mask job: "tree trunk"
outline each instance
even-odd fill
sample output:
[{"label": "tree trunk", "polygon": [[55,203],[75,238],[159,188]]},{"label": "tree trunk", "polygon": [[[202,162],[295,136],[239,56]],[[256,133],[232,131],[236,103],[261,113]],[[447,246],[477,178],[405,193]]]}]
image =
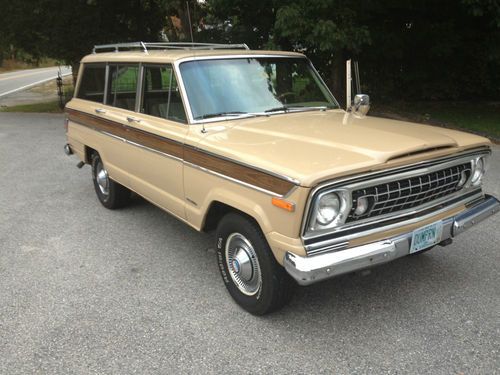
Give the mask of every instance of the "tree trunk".
[{"label": "tree trunk", "polygon": [[76,88],[76,84],[79,70],[80,65],[79,62],[73,63],[75,62],[71,63],[72,72],[73,82],[73,87]]},{"label": "tree trunk", "polygon": [[10,45],[10,58],[11,60],[15,60],[16,58],[16,51],[13,45]]},{"label": "tree trunk", "polygon": [[179,39],[182,41],[183,38],[185,42],[186,41],[191,41],[191,34],[189,24],[189,20],[188,15],[186,9],[181,6],[182,7],[178,10],[179,16],[180,21],[181,19],[181,30],[182,28],[181,34]]}]

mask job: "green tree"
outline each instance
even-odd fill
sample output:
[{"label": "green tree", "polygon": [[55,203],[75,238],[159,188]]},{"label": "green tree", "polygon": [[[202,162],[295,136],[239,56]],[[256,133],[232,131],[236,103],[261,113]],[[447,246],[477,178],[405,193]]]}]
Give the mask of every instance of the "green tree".
[{"label": "green tree", "polygon": [[262,0],[256,0],[251,2],[243,0],[206,0],[207,21],[214,27],[202,33],[201,38],[208,40],[220,40],[233,43],[244,42],[253,48],[272,48],[303,51],[310,57],[331,86],[338,97],[342,96],[344,80],[344,59],[356,54],[366,45],[370,44],[370,35],[367,27],[359,22],[358,12],[351,2],[344,0],[295,0],[291,1],[279,0],[266,1]]},{"label": "green tree", "polygon": [[464,4],[471,14],[477,17],[487,17],[490,21],[493,26],[500,28],[500,0],[463,0]]},{"label": "green tree", "polygon": [[0,7],[3,15],[0,29],[2,39],[17,46],[36,57],[51,57],[72,66],[75,73],[78,68],[78,63],[82,57],[90,52],[95,44],[144,40],[158,40],[160,32],[164,27],[167,13],[166,0],[26,0],[20,1],[0,0]]},{"label": "green tree", "polygon": [[365,75],[365,81],[376,98],[388,100],[399,99],[423,99],[427,100],[440,99],[498,98],[500,85],[498,76],[500,39],[499,30],[493,12],[478,13],[473,0],[459,2],[452,0],[431,1],[411,0],[392,1],[386,0],[367,3],[364,14],[364,21],[368,26],[372,42],[368,48],[363,48],[358,57]]},{"label": "green tree", "polygon": [[500,0],[362,0],[355,2],[343,0],[257,0],[250,2],[243,0],[206,0],[207,21],[213,26],[200,36],[209,40],[247,43],[254,48],[268,47],[302,51],[309,56],[332,88],[335,95],[340,98],[344,90],[344,60],[354,58],[359,60],[365,90],[373,95],[376,100],[411,99],[443,99],[496,98],[500,97]]},{"label": "green tree", "polygon": [[[355,2],[343,0],[207,0],[203,2],[190,0],[189,4],[195,41],[246,43],[254,49],[271,48],[303,51],[311,58],[338,97],[344,92],[344,61],[348,58],[359,59],[364,87],[376,100],[411,99],[437,99],[500,98],[500,0],[360,0]],[[3,18],[0,24],[0,48],[2,52],[11,45],[18,46],[36,58],[43,56],[55,58],[73,66],[97,44],[141,40],[158,40],[161,31],[165,30],[171,41],[190,41],[190,33],[185,0],[26,0],[22,1],[0,0]]]},{"label": "green tree", "polygon": [[243,0],[207,0],[203,6],[206,16],[204,20],[207,26],[200,34],[200,38],[206,41],[233,43],[246,43],[252,48],[257,49],[261,49],[269,46],[269,40],[273,32],[276,16],[276,11],[280,1],[272,0],[255,0],[251,1]]},{"label": "green tree", "polygon": [[362,49],[371,43],[369,28],[361,21],[358,10],[350,1],[340,0],[296,0],[280,7],[277,11],[273,39],[277,45],[284,45],[291,44],[296,49],[305,51],[323,73],[338,98],[342,97],[344,84],[344,60],[358,54]]}]

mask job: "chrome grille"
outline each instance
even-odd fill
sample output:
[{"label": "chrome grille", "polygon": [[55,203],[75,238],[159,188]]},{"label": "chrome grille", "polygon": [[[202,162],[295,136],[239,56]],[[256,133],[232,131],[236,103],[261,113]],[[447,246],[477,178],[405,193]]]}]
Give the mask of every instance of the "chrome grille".
[{"label": "chrome grille", "polygon": [[[352,208],[346,222],[351,222],[367,218],[379,216],[412,208],[433,201],[451,194],[460,190],[463,186],[458,186],[464,172],[466,178],[469,179],[471,172],[471,164],[470,162],[446,168],[422,175],[381,184],[353,191],[352,194]],[[369,208],[365,214],[358,216],[355,213],[357,201],[361,197],[368,198]]]}]

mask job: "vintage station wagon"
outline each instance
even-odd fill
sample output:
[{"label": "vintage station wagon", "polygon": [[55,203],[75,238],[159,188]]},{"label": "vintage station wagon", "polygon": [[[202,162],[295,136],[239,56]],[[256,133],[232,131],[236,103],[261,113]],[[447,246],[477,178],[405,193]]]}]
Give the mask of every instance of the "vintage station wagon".
[{"label": "vintage station wagon", "polygon": [[499,210],[500,204],[497,199],[484,193],[481,186],[490,153],[489,141],[482,137],[448,129],[366,116],[368,96],[358,95],[343,110],[308,59],[300,53],[250,50],[244,45],[141,43],[98,46],[82,60],[74,98],[67,104],[67,154],[77,154],[79,165],[90,164],[98,200],[107,208],[114,209],[127,205],[133,191],[197,230],[214,231],[217,260],[224,283],[236,302],[252,314],[262,314],[278,309],[289,300],[296,284],[306,285],[451,243],[453,238]]}]

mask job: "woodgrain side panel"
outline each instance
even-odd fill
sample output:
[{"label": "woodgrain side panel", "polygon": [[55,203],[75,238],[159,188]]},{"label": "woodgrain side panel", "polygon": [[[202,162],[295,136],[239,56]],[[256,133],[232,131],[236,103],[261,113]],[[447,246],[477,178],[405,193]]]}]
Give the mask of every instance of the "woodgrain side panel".
[{"label": "woodgrain side panel", "polygon": [[183,144],[179,143],[163,137],[140,130],[128,127],[127,126],[128,133],[126,139],[130,141],[141,145],[182,159],[183,157]]},{"label": "woodgrain side panel", "polygon": [[190,163],[216,172],[257,187],[282,195],[287,194],[295,185],[291,182],[251,168],[206,153],[202,151],[188,146],[185,149],[184,156],[184,160]]},{"label": "woodgrain side panel", "polygon": [[91,115],[78,111],[73,110],[67,108],[66,110],[69,120],[77,123],[100,131],[104,131],[117,136],[124,138],[126,138],[126,130],[124,126],[118,123]]},{"label": "woodgrain side panel", "polygon": [[116,122],[79,111],[67,108],[66,110],[69,120],[88,127],[120,137],[130,142],[182,159],[187,162],[206,169],[259,188],[281,195],[285,195],[296,185],[289,181],[253,168],[207,153],[202,150],[141,130]]},{"label": "woodgrain side panel", "polygon": [[153,134],[106,119],[91,115],[82,112],[69,109],[66,109],[69,119],[82,125],[87,126],[99,131],[104,131],[127,140],[152,149],[158,151],[180,158],[183,158],[183,145],[170,139]]}]

